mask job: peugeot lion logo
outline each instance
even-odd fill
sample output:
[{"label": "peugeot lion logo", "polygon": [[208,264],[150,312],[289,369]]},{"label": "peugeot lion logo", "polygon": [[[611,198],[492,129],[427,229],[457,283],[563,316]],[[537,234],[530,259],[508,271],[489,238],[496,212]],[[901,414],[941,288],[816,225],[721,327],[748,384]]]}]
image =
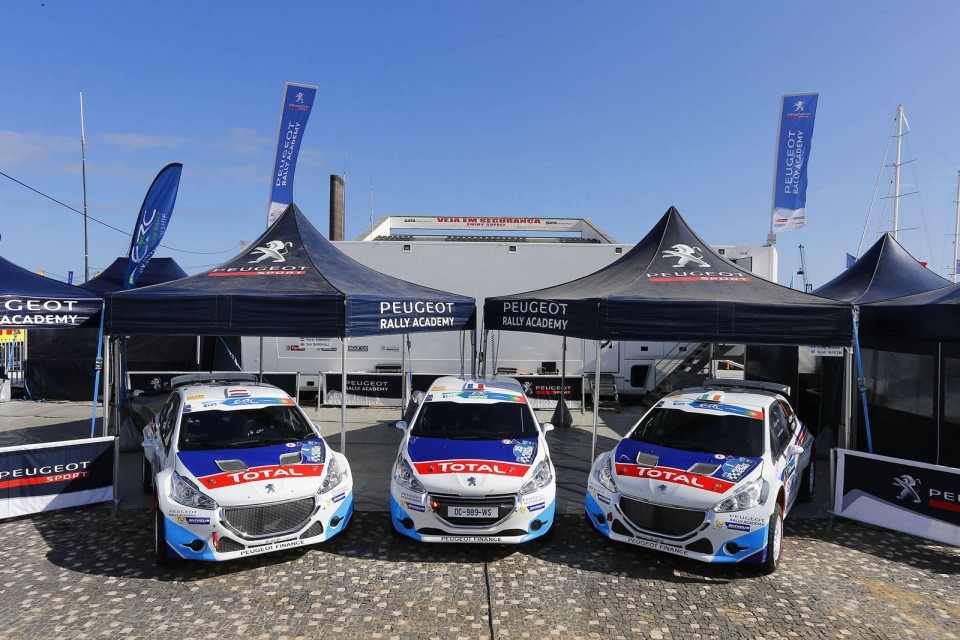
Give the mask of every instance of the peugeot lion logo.
[{"label": "peugeot lion logo", "polygon": [[295,96],[295,101],[298,103],[303,103],[304,101],[304,93],[302,92],[298,92]]},{"label": "peugeot lion logo", "polygon": [[662,258],[675,258],[679,261],[673,266],[677,268],[684,268],[693,265],[701,267],[711,267],[708,263],[703,260],[702,252],[699,247],[694,247],[684,244],[674,244],[671,250],[663,250]]},{"label": "peugeot lion logo", "polygon": [[467,484],[472,487],[476,486],[476,478],[474,477],[469,477],[467,480]]},{"label": "peugeot lion logo", "polygon": [[800,112],[804,111],[804,101],[800,100],[799,100],[794,103],[795,112]]},{"label": "peugeot lion logo", "polygon": [[286,247],[292,246],[292,242],[286,242],[279,240],[271,240],[263,247],[257,247],[252,253],[261,253],[260,257],[255,260],[248,261],[248,264],[255,264],[270,258],[276,263],[285,262],[285,256],[288,251]]},{"label": "peugeot lion logo", "polygon": [[522,382],[524,394],[527,396],[531,396],[534,395],[533,384],[529,381]]},{"label": "peugeot lion logo", "polygon": [[905,474],[893,480],[894,486],[901,488],[901,492],[897,499],[900,500],[909,499],[916,503],[921,503],[921,500],[915,488],[920,484],[920,480],[916,479],[909,475]]},{"label": "peugeot lion logo", "polygon": [[274,484],[270,483],[271,484],[266,484],[265,487],[266,493],[275,493],[275,488]]}]

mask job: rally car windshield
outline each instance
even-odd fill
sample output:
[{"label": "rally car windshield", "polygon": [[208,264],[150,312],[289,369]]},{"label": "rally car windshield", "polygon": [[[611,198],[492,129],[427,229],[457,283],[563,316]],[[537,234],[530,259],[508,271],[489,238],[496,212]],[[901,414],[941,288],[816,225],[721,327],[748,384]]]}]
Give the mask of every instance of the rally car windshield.
[{"label": "rally car windshield", "polygon": [[539,434],[528,405],[514,402],[480,403],[430,402],[424,404],[411,430],[411,435],[436,438],[481,440],[496,439],[535,438]]},{"label": "rally car windshield", "polygon": [[763,452],[764,420],[726,413],[716,414],[700,413],[667,408],[658,408],[648,413],[629,437],[634,440],[676,449],[750,457],[760,457]]},{"label": "rally car windshield", "polygon": [[181,424],[178,445],[180,451],[257,447],[317,438],[317,434],[309,423],[294,406],[284,405],[240,410],[213,410],[183,414]]}]

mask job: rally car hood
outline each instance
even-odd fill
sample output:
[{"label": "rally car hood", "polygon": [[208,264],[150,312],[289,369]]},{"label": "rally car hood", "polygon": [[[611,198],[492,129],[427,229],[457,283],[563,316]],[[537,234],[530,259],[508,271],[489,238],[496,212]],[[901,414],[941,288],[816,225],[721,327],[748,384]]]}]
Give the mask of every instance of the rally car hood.
[{"label": "rally car hood", "polygon": [[612,453],[618,488],[623,493],[662,502],[701,508],[709,508],[724,498],[736,492],[738,486],[758,476],[761,472],[762,458],[726,455],[674,449],[628,439],[623,439]]},{"label": "rally car hood", "polygon": [[543,456],[538,438],[491,440],[463,440],[410,436],[407,445],[407,454],[415,472],[427,491],[438,493],[454,493],[464,495],[483,495],[505,493],[516,493],[524,483],[527,476]]},{"label": "rally car hood", "polygon": [[222,505],[279,501],[305,497],[316,493],[320,485],[328,453],[322,439],[311,440],[256,448],[191,451],[177,452],[177,472],[190,479],[203,491]]}]

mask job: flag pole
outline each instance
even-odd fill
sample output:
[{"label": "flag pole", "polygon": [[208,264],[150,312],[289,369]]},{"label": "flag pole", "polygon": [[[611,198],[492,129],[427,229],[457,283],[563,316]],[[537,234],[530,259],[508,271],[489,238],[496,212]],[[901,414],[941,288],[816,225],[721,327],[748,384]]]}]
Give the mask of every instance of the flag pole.
[{"label": "flag pole", "polygon": [[85,165],[85,135],[83,105],[83,94],[81,90],[80,95],[80,106],[81,140],[82,172],[83,196],[84,235],[84,257],[85,271],[84,282],[89,281],[88,231],[87,200]]}]

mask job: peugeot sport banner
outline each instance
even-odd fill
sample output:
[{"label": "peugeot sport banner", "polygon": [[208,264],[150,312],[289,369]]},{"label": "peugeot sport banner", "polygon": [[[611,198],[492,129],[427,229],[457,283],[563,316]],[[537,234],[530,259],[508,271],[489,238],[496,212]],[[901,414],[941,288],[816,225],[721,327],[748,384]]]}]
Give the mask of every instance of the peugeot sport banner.
[{"label": "peugeot sport banner", "polygon": [[0,448],[0,519],[69,507],[112,501],[115,497],[115,458],[117,454],[116,437],[97,438]]},{"label": "peugeot sport banner", "polygon": [[129,251],[129,259],[124,280],[124,289],[134,288],[138,279],[146,268],[147,264],[159,245],[171,218],[177,195],[183,165],[179,163],[171,163],[160,171],[148,190],[138,216]]},{"label": "peugeot sport banner", "polygon": [[317,87],[313,86],[287,83],[284,95],[283,105],[278,130],[278,139],[272,176],[271,199],[269,207],[267,226],[270,226],[293,200],[293,184],[296,164],[300,148],[300,143],[313,105]]},{"label": "peugeot sport banner", "polygon": [[834,511],[838,515],[863,522],[954,545],[960,545],[960,469],[953,468],[846,450],[837,449],[837,485],[835,489]]},{"label": "peugeot sport banner", "polygon": [[776,163],[771,231],[773,233],[803,228],[806,224],[806,214],[805,207],[807,183],[807,167],[810,155],[818,93],[788,94],[783,96],[781,106]]}]

